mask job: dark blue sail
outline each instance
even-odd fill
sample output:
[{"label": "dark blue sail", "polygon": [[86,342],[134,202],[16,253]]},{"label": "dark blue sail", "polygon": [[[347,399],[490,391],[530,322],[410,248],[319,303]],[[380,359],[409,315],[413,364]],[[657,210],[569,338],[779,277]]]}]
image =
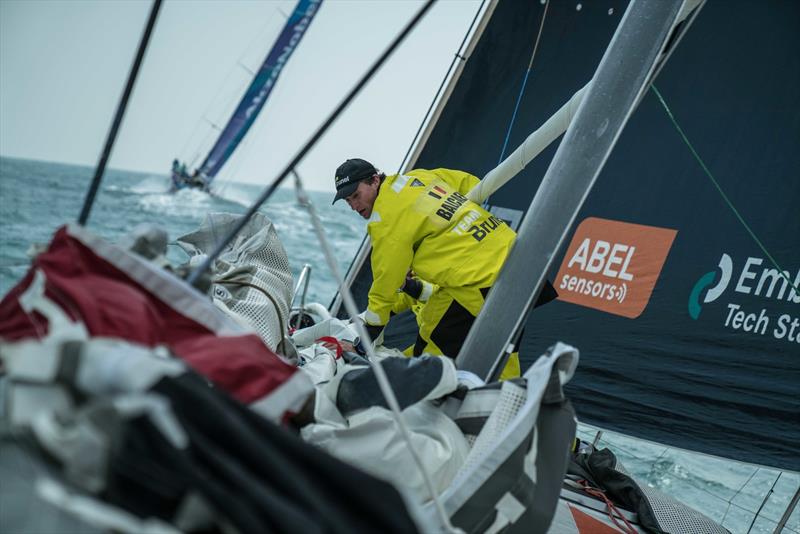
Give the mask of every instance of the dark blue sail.
[{"label": "dark blue sail", "polygon": [[[626,127],[577,218],[547,277],[559,291],[559,299],[530,312],[519,347],[524,368],[557,339],[579,347],[581,364],[567,389],[581,421],[676,447],[787,469],[800,470],[800,218],[800,152],[796,149],[800,134],[800,59],[800,5],[791,2],[740,0],[707,3],[654,82],[658,92],[649,89]],[[482,177],[496,166],[513,116],[507,155],[589,81],[628,3],[623,0],[602,0],[581,5],[551,1],[524,95],[518,99],[545,8],[540,2],[500,2],[412,168],[457,168]],[[556,142],[488,200],[494,213],[518,228],[556,149]],[[413,315],[392,319],[385,334],[385,344],[405,349],[417,336]],[[363,307],[372,278],[368,260],[358,268],[352,287]],[[671,116],[659,100],[659,93],[671,110]]]}]

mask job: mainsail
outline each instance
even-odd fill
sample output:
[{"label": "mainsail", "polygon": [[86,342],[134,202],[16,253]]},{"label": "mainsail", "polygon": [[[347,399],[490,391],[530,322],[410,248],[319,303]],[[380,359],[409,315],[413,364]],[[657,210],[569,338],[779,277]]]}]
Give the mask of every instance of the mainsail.
[{"label": "mainsail", "polygon": [[[653,90],[647,93],[628,124],[577,219],[548,276],[560,293],[559,300],[532,312],[525,325],[520,355],[530,358],[558,338],[580,347],[582,364],[567,390],[582,421],[665,444],[785,469],[800,470],[800,341],[798,219],[800,156],[794,147],[800,136],[800,123],[797,119],[800,65],[794,51],[800,44],[800,12],[794,3],[741,1],[706,5],[654,83],[687,138],[681,136]],[[413,166],[417,168],[456,167],[482,177],[497,165],[546,6],[536,2],[500,2]],[[553,2],[549,5],[533,67],[511,131],[509,147],[517,146],[589,80],[628,2],[607,0],[580,5]],[[553,145],[489,200],[495,213],[518,227],[555,150]],[[386,333],[386,343],[404,347],[415,336],[413,317],[404,322],[395,318]],[[358,267],[353,286],[365,303],[371,277],[368,261]],[[706,164],[715,182],[702,169]]]},{"label": "mainsail", "polygon": [[255,121],[264,106],[284,67],[295,50],[319,9],[323,0],[299,0],[295,8],[288,18],[281,32],[254,77],[229,120],[201,165],[196,170],[206,189],[236,149]]}]

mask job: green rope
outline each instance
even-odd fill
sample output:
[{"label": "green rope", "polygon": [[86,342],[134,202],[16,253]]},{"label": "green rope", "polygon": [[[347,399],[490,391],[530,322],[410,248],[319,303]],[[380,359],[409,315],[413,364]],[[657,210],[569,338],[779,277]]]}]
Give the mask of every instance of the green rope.
[{"label": "green rope", "polygon": [[758,246],[775,267],[782,277],[784,277],[795,292],[800,293],[800,289],[794,284],[786,273],[779,265],[750,227],[725,193],[695,149],[678,123],[669,107],[655,85],[653,84],[651,88],[659,100],[675,128],[678,132],[700,166],[716,188],[723,199],[732,211],[741,224],[751,236]]}]

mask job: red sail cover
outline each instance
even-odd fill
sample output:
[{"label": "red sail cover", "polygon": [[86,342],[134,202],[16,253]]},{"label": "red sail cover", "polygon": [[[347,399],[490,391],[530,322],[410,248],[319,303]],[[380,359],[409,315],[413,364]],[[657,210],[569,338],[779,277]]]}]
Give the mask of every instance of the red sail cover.
[{"label": "red sail cover", "polygon": [[278,419],[298,410],[314,387],[304,375],[265,346],[257,334],[242,327],[218,310],[209,300],[180,279],[148,262],[91,234],[81,227],[70,225],[58,230],[47,250],[36,258],[27,274],[0,302],[0,339],[11,341],[47,335],[48,320],[37,311],[25,312],[19,299],[33,283],[36,270],[45,276],[45,296],[57,304],[72,320],[82,322],[91,336],[116,338],[151,347],[164,346],[214,383],[267,417]]}]

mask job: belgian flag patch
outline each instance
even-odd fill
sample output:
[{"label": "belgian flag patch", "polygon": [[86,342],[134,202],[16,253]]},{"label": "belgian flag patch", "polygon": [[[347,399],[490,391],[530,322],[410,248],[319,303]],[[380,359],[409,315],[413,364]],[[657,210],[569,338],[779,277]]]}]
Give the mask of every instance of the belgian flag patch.
[{"label": "belgian flag patch", "polygon": [[439,186],[433,185],[432,190],[428,192],[428,195],[440,200],[443,196],[447,195],[447,191]]}]

